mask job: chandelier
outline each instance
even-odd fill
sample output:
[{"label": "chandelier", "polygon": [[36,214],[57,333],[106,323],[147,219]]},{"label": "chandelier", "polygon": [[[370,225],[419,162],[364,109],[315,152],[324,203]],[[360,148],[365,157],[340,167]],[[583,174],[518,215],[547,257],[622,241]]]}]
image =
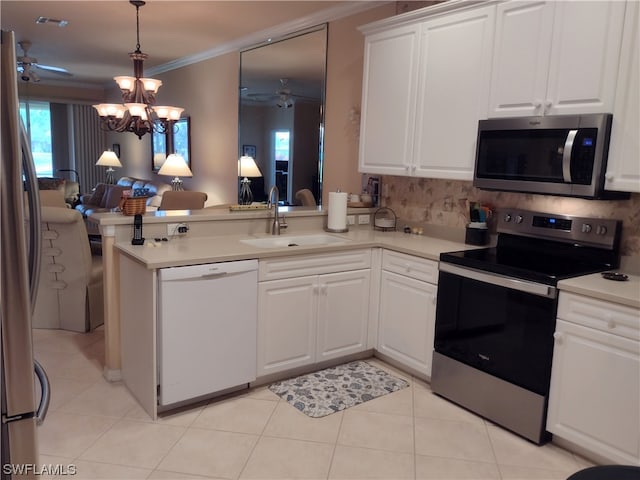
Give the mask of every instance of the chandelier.
[{"label": "chandelier", "polygon": [[163,81],[150,78],[143,78],[143,63],[149,56],[140,50],[139,17],[139,8],[145,5],[146,1],[138,0],[129,0],[130,4],[134,5],[136,9],[136,32],[137,38],[136,51],[129,53],[134,65],[134,77],[124,76],[118,76],[114,78],[122,92],[123,104],[103,104],[93,105],[101,118],[101,129],[110,131],[134,133],[140,139],[146,134],[155,131],[161,133],[165,133],[171,130],[175,121],[179,120],[184,109],[170,106],[155,106],[156,100],[155,96]]}]

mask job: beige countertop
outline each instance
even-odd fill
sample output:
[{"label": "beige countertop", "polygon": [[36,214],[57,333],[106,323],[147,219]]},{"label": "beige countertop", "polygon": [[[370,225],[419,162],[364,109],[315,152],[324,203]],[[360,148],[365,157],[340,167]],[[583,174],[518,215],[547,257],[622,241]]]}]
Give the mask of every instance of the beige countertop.
[{"label": "beige countertop", "polygon": [[[355,229],[346,233],[330,234],[350,240],[348,242],[335,245],[303,246],[276,248],[261,248],[241,243],[240,239],[269,237],[269,234],[251,235],[231,235],[204,237],[179,237],[166,242],[147,242],[141,246],[134,246],[127,242],[116,243],[117,249],[151,269],[178,266],[248,259],[256,259],[304,254],[323,253],[348,249],[381,247],[437,261],[441,252],[478,248],[461,243],[432,237],[394,232],[383,232],[370,229]],[[295,235],[307,235],[320,232],[301,232]],[[289,236],[283,233],[283,237]]]},{"label": "beige countertop", "polygon": [[600,273],[588,275],[564,280],[562,280],[557,284],[560,290],[583,295],[640,309],[640,275],[628,274],[629,281],[616,281],[604,279]]}]

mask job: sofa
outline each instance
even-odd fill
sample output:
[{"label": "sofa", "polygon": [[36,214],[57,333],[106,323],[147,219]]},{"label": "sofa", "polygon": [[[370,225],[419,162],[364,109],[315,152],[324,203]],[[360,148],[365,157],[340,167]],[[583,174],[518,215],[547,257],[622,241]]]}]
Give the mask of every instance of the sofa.
[{"label": "sofa", "polygon": [[149,192],[149,196],[146,203],[148,210],[156,210],[160,205],[164,192],[171,190],[171,186],[165,183],[125,176],[120,178],[115,185],[99,183],[92,193],[80,196],[80,202],[75,208],[85,217],[97,212],[108,212],[117,207],[119,204],[123,191],[131,189],[146,188]]}]

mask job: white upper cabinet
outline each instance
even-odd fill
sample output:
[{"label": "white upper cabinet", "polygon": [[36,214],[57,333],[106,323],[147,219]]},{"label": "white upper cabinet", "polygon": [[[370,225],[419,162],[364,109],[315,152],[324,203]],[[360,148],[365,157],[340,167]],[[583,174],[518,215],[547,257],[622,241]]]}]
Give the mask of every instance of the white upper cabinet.
[{"label": "white upper cabinet", "polygon": [[415,134],[412,168],[412,175],[422,177],[471,180],[473,176],[478,120],[487,118],[491,59],[495,14],[495,6],[451,14],[423,22],[420,37],[420,61]]},{"label": "white upper cabinet", "polygon": [[471,180],[473,172],[477,126],[478,119],[487,118],[489,86],[495,15],[495,5],[478,8],[467,8],[406,25],[397,25],[387,30],[370,34],[365,38],[365,52],[359,170],[368,173]]},{"label": "white upper cabinet", "polygon": [[419,25],[410,25],[367,36],[365,41],[363,95],[361,111],[361,126],[359,160],[359,168],[362,172],[395,175],[405,175],[409,173],[409,164],[411,153],[416,94],[418,39]]},{"label": "white upper cabinet", "polygon": [[605,188],[609,190],[635,192],[640,192],[640,20],[640,5],[635,0],[627,3],[620,65],[613,116],[612,136],[605,179]]},{"label": "white upper cabinet", "polygon": [[613,110],[625,8],[625,2],[598,1],[590,2],[526,2],[514,1],[497,5],[496,33],[492,73],[489,116],[494,117],[558,114],[572,114],[609,112]]}]

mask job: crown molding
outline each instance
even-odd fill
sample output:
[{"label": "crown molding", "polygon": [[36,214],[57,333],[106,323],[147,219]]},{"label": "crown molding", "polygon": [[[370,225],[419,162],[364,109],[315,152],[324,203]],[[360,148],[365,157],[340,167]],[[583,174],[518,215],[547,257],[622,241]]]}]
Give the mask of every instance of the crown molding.
[{"label": "crown molding", "polygon": [[311,28],[323,23],[335,21],[345,17],[369,10],[393,2],[387,1],[367,1],[350,2],[313,13],[308,15],[270,28],[255,32],[242,38],[225,43],[205,51],[146,69],[145,74],[150,76],[163,73],[220,56],[229,53],[239,51],[262,44],[287,37],[296,32]]}]

